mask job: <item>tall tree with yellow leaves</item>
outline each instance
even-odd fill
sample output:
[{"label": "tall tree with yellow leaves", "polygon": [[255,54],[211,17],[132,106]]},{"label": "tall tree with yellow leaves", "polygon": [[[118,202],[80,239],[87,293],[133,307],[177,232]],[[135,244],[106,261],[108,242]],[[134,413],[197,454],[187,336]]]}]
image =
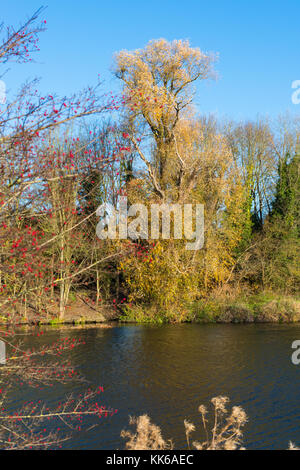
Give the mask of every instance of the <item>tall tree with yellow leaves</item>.
[{"label": "tall tree with yellow leaves", "polygon": [[204,53],[198,48],[192,48],[188,41],[176,40],[169,42],[164,39],[157,39],[149,42],[145,48],[130,52],[122,51],[117,54],[115,60],[115,75],[123,81],[125,101],[129,117],[128,121],[134,130],[140,124],[146,126],[154,139],[154,149],[150,159],[144,155],[133,134],[129,134],[133,143],[140,156],[146,165],[156,195],[161,199],[169,198],[182,170],[182,163],[178,158],[175,146],[175,131],[180,119],[190,109],[193,102],[194,90],[192,85],[197,81],[208,79],[213,76],[213,64],[215,59],[213,55]]}]

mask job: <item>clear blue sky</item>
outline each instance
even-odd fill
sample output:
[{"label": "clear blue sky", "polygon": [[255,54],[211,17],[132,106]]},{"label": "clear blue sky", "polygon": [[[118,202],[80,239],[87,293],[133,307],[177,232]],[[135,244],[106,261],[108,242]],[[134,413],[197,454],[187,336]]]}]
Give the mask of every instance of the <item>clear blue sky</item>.
[{"label": "clear blue sky", "polygon": [[42,77],[41,88],[43,92],[56,92],[61,95],[70,94],[89,84],[96,84],[98,72],[105,81],[105,89],[116,91],[119,85],[110,72],[114,51],[141,48],[151,39],[163,37],[167,39],[189,39],[192,46],[198,46],[205,51],[218,52],[220,57],[216,67],[219,73],[219,81],[200,85],[197,96],[198,109],[204,113],[213,113],[238,119],[254,118],[259,114],[273,116],[289,111],[294,114],[300,114],[300,105],[293,105],[291,101],[291,82],[300,79],[300,0],[155,0],[149,1],[125,0],[48,0],[47,4],[39,0],[11,0],[1,3],[1,19],[6,23],[18,24],[43,4],[48,7],[43,17],[47,20],[47,31],[43,33],[40,42],[41,52],[35,56],[37,63],[12,67],[5,78],[8,88],[15,92],[17,84],[29,77]]}]

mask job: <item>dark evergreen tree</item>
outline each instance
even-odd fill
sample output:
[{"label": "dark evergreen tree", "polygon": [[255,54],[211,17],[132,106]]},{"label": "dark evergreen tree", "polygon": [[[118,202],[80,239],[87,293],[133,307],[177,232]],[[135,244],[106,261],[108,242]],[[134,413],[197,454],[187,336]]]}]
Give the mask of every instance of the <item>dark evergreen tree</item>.
[{"label": "dark evergreen tree", "polygon": [[296,152],[292,160],[288,154],[282,163],[279,166],[279,176],[276,193],[271,216],[271,219],[276,219],[281,218],[284,223],[284,226],[296,236],[300,237],[300,144],[297,144]]}]

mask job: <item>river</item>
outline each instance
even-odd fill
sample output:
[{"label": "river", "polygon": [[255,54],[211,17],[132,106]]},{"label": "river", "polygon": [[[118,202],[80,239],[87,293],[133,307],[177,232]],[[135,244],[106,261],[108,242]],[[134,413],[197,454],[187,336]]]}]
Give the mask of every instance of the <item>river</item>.
[{"label": "river", "polygon": [[[231,405],[241,405],[250,419],[244,430],[244,444],[247,449],[285,449],[290,440],[300,445],[300,366],[291,364],[292,341],[300,338],[300,325],[257,324],[241,325],[210,325],[184,324],[157,326],[129,325],[106,328],[47,328],[42,336],[27,335],[24,340],[26,346],[37,347],[64,337],[80,338],[87,343],[67,353],[68,359],[88,381],[91,387],[103,386],[102,403],[118,409],[118,413],[103,420],[100,425],[87,432],[77,433],[61,447],[72,449],[123,449],[124,443],[120,436],[120,431],[128,426],[128,416],[148,413],[154,422],[161,426],[164,437],[173,439],[176,448],[185,448],[185,442],[183,421],[185,417],[199,426],[200,421],[197,409],[200,404],[208,405],[211,398],[218,395],[230,396]],[[49,405],[56,405],[68,392],[81,393],[88,385],[76,382],[66,385],[56,385],[42,390],[16,387],[13,391],[10,406],[14,410],[27,400],[43,400]]]}]

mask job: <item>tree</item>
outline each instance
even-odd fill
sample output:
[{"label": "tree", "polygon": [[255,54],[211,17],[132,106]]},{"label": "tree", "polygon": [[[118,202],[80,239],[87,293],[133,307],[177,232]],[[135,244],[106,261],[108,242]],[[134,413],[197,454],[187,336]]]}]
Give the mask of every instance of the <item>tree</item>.
[{"label": "tree", "polygon": [[[213,75],[213,68],[214,56],[204,53],[198,48],[191,48],[188,41],[177,40],[169,42],[164,39],[150,41],[144,49],[131,52],[122,51],[116,55],[115,64],[115,75],[124,82],[124,101],[128,114],[128,128],[134,131],[140,123],[150,130],[155,146],[152,156],[152,161],[148,161],[141,151],[135,139],[133,141],[134,146],[148,168],[149,175],[154,186],[155,193],[162,199],[166,198],[170,182],[178,179],[181,167],[176,155],[174,133],[179,120],[191,107],[193,100],[193,92],[192,85],[197,81],[207,79]],[[130,132],[132,138],[134,133]]]},{"label": "tree", "polygon": [[[74,278],[80,279],[95,262],[86,257],[78,263],[74,258],[74,237],[82,239],[86,220],[96,214],[86,214],[84,208],[80,210],[79,190],[94,171],[99,173],[116,159],[118,155],[112,155],[102,161],[97,153],[92,153],[92,139],[83,142],[78,138],[66,138],[73,122],[73,133],[79,133],[79,125],[84,117],[103,114],[118,107],[113,97],[109,98],[98,95],[99,84],[94,87],[89,87],[77,95],[61,98],[51,95],[41,96],[37,90],[37,80],[24,85],[14,100],[9,98],[0,110],[0,240],[1,270],[0,283],[1,311],[6,318],[27,316],[27,305],[37,313],[37,319],[41,312],[47,312],[47,298],[58,286],[60,293],[59,310],[61,319],[63,318],[68,297]],[[39,10],[19,29],[8,27],[5,34],[4,26],[1,30],[3,38],[0,42],[0,65],[13,60],[21,63],[31,60],[30,53],[37,49],[36,44],[39,33],[45,29],[45,22],[37,23],[43,10]],[[84,152],[92,154],[84,161],[81,157]],[[98,259],[96,264],[103,261]]]},{"label": "tree", "polygon": [[278,174],[278,181],[276,187],[276,192],[272,210],[272,217],[280,216],[285,222],[288,228],[294,232],[296,236],[300,236],[300,144],[297,144],[295,155],[290,159],[288,153],[282,162],[279,163]]},{"label": "tree", "polygon": [[242,123],[237,125],[230,123],[225,126],[225,134],[229,145],[236,161],[239,167],[243,183],[245,188],[246,202],[245,211],[248,212],[249,220],[247,237],[249,242],[252,230],[258,230],[262,228],[266,216],[270,213],[272,202],[274,195],[274,181],[276,177],[276,170],[277,160],[276,153],[274,149],[274,135],[268,122],[260,119],[258,122],[250,122]]},{"label": "tree", "polygon": [[276,287],[286,291],[298,291],[300,284],[300,254],[299,256],[300,248],[300,147],[298,143],[294,156],[291,159],[288,154],[280,163],[278,170],[278,179],[276,187],[276,192],[271,214],[266,227],[271,235],[271,242],[269,246],[267,272],[269,278],[269,282]]}]

